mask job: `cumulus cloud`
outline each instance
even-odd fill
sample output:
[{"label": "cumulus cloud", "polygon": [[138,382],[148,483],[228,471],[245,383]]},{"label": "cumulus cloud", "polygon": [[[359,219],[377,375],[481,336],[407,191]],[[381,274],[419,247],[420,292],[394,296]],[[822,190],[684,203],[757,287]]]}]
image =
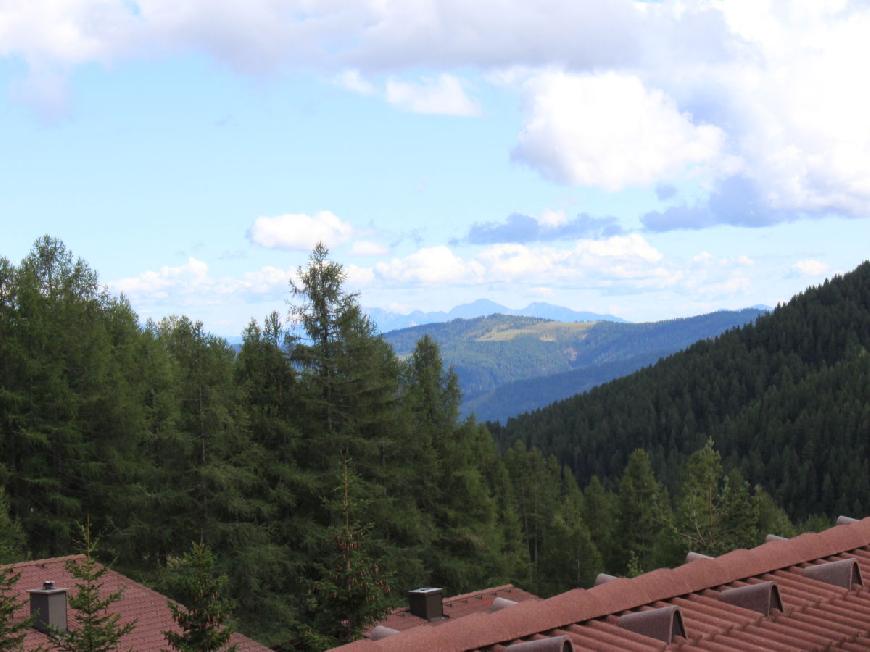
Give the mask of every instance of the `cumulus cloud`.
[{"label": "cumulus cloud", "polygon": [[476,102],[467,96],[462,83],[457,77],[449,74],[442,74],[435,78],[425,78],[418,82],[409,82],[390,78],[386,83],[385,96],[389,103],[405,110],[417,113],[459,116],[475,116],[480,114],[480,108]]},{"label": "cumulus cloud", "polygon": [[579,240],[567,247],[510,243],[493,244],[482,248],[471,255],[463,256],[445,246],[423,248],[409,255],[380,262],[373,266],[374,281],[388,286],[417,287],[452,285],[457,286],[502,283],[516,283],[531,287],[575,286],[605,286],[627,282],[639,286],[667,284],[674,274],[661,265],[664,256],[639,234],[629,234],[598,240]]},{"label": "cumulus cloud", "polygon": [[176,266],[163,266],[156,270],[148,270],[137,275],[109,281],[109,287],[112,291],[125,294],[136,304],[155,305],[177,302],[183,305],[198,305],[219,303],[233,297],[248,300],[262,300],[278,298],[288,291],[289,280],[295,272],[289,269],[267,266],[236,277],[217,277],[212,274],[207,263],[191,256],[186,263]]},{"label": "cumulus cloud", "polygon": [[673,99],[660,90],[648,88],[637,76],[613,72],[578,75],[561,71],[546,71],[532,77],[525,85],[528,107],[526,121],[513,154],[513,158],[529,165],[555,181],[586,186],[597,186],[614,191],[630,186],[644,186],[684,177],[695,168],[708,175],[721,161],[725,138],[722,130],[710,124],[696,124],[690,115],[680,110]]},{"label": "cumulus cloud", "polygon": [[802,276],[809,277],[820,277],[825,275],[830,269],[826,263],[815,259],[805,259],[795,262],[792,268],[795,272]]},{"label": "cumulus cloud", "polygon": [[570,219],[563,211],[546,211],[536,218],[516,213],[509,215],[504,222],[486,222],[473,224],[465,239],[472,244],[518,243],[579,238],[600,238],[621,234],[623,230],[615,217],[595,217],[582,213]]},{"label": "cumulus cloud", "polygon": [[[862,2],[708,2],[608,0],[532,0],[505,8],[503,0],[287,0],[64,0],[0,1],[0,56],[23,61],[29,73],[15,82],[14,96],[53,112],[63,103],[69,73],[77,66],[191,53],[206,55],[237,70],[259,75],[274,70],[311,70],[359,92],[374,91],[408,110],[466,115],[480,112],[460,76],[471,71],[520,89],[528,112],[513,155],[555,181],[614,189],[673,183],[698,174],[715,194],[726,177],[737,176],[753,185],[756,208],[780,220],[831,213],[865,217],[870,211],[870,131],[865,127],[870,108],[870,86],[861,82],[870,52],[870,6]],[[700,226],[735,220],[726,212],[686,205],[650,223]]]},{"label": "cumulus cloud", "polygon": [[353,234],[353,227],[348,223],[343,221],[330,211],[322,211],[312,215],[299,213],[257,218],[248,231],[248,239],[255,244],[268,248],[302,251],[310,250],[320,241],[330,247],[346,242]]}]

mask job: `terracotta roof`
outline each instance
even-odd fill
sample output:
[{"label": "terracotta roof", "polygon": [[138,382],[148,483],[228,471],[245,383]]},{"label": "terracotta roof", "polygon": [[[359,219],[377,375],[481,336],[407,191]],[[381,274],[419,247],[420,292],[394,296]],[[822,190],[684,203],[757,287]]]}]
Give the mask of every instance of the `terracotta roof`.
[{"label": "terracotta roof", "polygon": [[[363,640],[339,649],[356,652],[412,650],[486,650],[496,652],[520,642],[565,636],[575,650],[652,651],[810,650],[817,649],[870,650],[870,591],[857,582],[856,563],[861,576],[870,578],[870,518],[785,540],[774,540],[750,550],[736,550],[716,558],[698,558],[674,569],[660,569],[632,579],[615,579],[588,590],[576,589],[545,600],[530,601],[494,613],[480,612],[435,626],[428,623],[377,641]],[[639,620],[667,618],[668,627],[650,626],[626,628],[626,614],[657,611]],[[731,589],[763,585],[757,590],[735,594]],[[824,569],[816,569],[824,563],[839,562]],[[676,612],[686,636],[676,625]],[[770,583],[776,585],[776,597]]]},{"label": "terracotta roof", "polygon": [[[433,622],[433,625],[441,624],[479,612],[488,612],[497,598],[507,599],[518,603],[530,600],[539,599],[535,595],[509,584],[445,598],[442,603],[445,620]],[[385,618],[369,630],[379,626],[402,631],[428,623],[428,621],[412,614],[406,606],[394,610]]]},{"label": "terracotta roof", "polygon": [[[103,578],[104,591],[109,592],[123,589],[122,598],[112,606],[121,616],[121,624],[137,620],[135,629],[122,640],[120,649],[132,649],[138,651],[159,650],[168,647],[162,631],[172,629],[177,630],[168,608],[166,597],[110,569]],[[16,612],[15,619],[24,619],[29,613],[29,598],[27,589],[40,589],[44,581],[52,580],[58,588],[74,589],[75,581],[65,567],[65,562],[71,559],[82,559],[81,555],[24,562],[11,565],[20,576],[16,584],[19,600],[24,600],[24,605]],[[45,635],[31,628],[25,639],[24,650],[29,652],[42,646],[48,650],[55,650]],[[232,642],[238,644],[239,652],[268,652],[268,648],[240,634],[233,634]],[[70,624],[74,610],[68,611]]]}]

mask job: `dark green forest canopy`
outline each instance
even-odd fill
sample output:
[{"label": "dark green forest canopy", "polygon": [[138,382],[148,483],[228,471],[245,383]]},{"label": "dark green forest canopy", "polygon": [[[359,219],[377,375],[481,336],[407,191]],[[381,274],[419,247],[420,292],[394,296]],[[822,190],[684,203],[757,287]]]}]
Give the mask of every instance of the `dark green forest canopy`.
[{"label": "dark green forest canopy", "polygon": [[673,490],[679,476],[673,471],[711,436],[729,468],[738,468],[749,481],[764,486],[793,517],[803,518],[811,514],[867,513],[870,502],[870,470],[867,465],[870,436],[870,263],[866,262],[852,272],[808,290],[754,324],[727,333],[712,341],[704,341],[649,368],[581,395],[516,418],[495,433],[504,447],[518,439],[554,455],[573,470],[582,482],[594,475],[613,480],[621,473],[632,450],[639,447],[649,451],[656,474]]},{"label": "dark green forest canopy", "polygon": [[[131,576],[178,598],[171,571],[197,541],[215,554],[215,572],[223,576],[236,627],[277,650],[319,649],[353,638],[415,585],[441,586],[451,595],[511,581],[542,596],[589,584],[599,570],[631,573],[679,561],[690,545],[710,554],[733,545],[753,545],[769,530],[787,534],[792,526],[767,493],[746,483],[737,468],[754,479],[764,476],[753,465],[770,463],[763,455],[741,459],[732,445],[724,464],[699,428],[671,433],[673,460],[650,444],[667,420],[640,423],[642,405],[623,395],[622,411],[647,438],[614,436],[608,446],[593,439],[563,451],[562,425],[528,439],[563,459],[517,441],[501,454],[487,427],[459,417],[460,395],[455,374],[443,364],[438,344],[423,337],[405,360],[399,360],[344,288],[344,271],[318,246],[292,288],[294,331],[278,313],[249,324],[238,352],[185,316],[142,324],[125,299],[111,296],[100,285],[96,273],[57,240],[45,236],[18,265],[0,257],[0,525],[0,561],[70,554],[79,523],[89,518],[104,547],[97,554]],[[764,410],[746,411],[745,424],[769,418],[767,405],[806,421],[806,433],[815,433],[812,410],[804,415],[802,405],[824,400],[831,405],[824,424],[866,437],[867,269],[864,265],[864,311],[851,310],[850,301],[828,301],[836,322],[815,341],[778,344],[782,370],[773,378],[783,390],[765,396]],[[797,469],[789,477],[792,494],[800,497],[804,446],[778,441],[770,449]],[[864,493],[832,469],[821,491],[862,502]],[[698,516],[683,487],[704,487],[711,499],[700,540]],[[838,447],[842,468],[865,463],[864,447]],[[722,407],[712,401],[696,405],[696,422],[714,424]],[[806,347],[821,361],[810,374],[802,365]],[[609,423],[605,409],[577,422]],[[821,307],[809,311],[820,324],[832,319]],[[584,480],[581,487],[564,462],[572,463]],[[831,455],[817,438],[816,457]],[[692,359],[719,342],[686,353]],[[704,395],[686,387],[687,402]],[[741,342],[747,331],[720,339]],[[735,419],[727,432],[742,433]],[[842,330],[849,320],[860,332]],[[697,450],[684,468],[679,461]]]}]

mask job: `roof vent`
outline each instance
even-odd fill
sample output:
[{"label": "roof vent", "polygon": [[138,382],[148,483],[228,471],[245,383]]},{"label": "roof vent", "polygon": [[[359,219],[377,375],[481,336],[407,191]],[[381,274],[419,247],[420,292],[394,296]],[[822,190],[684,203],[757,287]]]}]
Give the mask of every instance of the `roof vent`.
[{"label": "roof vent", "polygon": [[619,579],[617,577],[609,574],[603,573],[599,573],[596,577],[594,584],[594,586],[598,586],[614,580]]},{"label": "roof vent", "polygon": [[843,515],[839,515],[836,521],[836,524],[839,525],[847,524],[857,522],[858,519],[849,516]]},{"label": "roof vent", "polygon": [[372,629],[369,633],[369,639],[376,641],[399,633],[399,630],[379,625]]},{"label": "roof vent", "polygon": [[674,606],[669,606],[644,611],[632,612],[619,617],[617,623],[621,627],[636,633],[663,641],[667,644],[671,644],[675,636],[686,636],[685,630],[680,610]]},{"label": "roof vent", "polygon": [[802,568],[801,571],[804,575],[813,579],[851,590],[854,584],[863,586],[863,581],[858,563],[854,558],[832,561],[813,566]]},{"label": "roof vent", "polygon": [[443,618],[443,588],[423,587],[408,592],[409,606],[410,612],[414,615],[427,620],[437,620]]},{"label": "roof vent", "polygon": [[501,597],[500,596],[495,598],[489,610],[490,612],[494,612],[510,607],[514,606],[519,603],[515,601]]},{"label": "roof vent", "polygon": [[56,588],[54,581],[43,581],[42,589],[29,590],[30,600],[30,612],[36,629],[43,632],[47,631],[49,628],[62,631],[67,631],[67,588]]},{"label": "roof vent", "polygon": [[685,563],[687,563],[698,560],[705,559],[714,559],[711,556],[700,553],[689,551],[686,556]]},{"label": "roof vent", "polygon": [[764,581],[756,584],[723,590],[719,595],[719,599],[726,603],[761,613],[768,617],[773,609],[783,612],[783,605],[778,587],[773,581]]},{"label": "roof vent", "polygon": [[789,538],[778,535],[772,534],[767,534],[765,538],[766,543],[767,542],[778,541],[786,540]]},{"label": "roof vent", "polygon": [[572,652],[572,645],[565,636],[559,636],[530,641],[526,641],[507,646],[505,649],[513,651],[534,652]]}]

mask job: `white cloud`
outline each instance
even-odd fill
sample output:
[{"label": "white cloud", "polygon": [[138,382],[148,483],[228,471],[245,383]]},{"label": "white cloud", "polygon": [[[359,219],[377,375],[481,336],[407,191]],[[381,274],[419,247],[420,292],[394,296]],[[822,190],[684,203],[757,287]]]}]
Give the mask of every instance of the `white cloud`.
[{"label": "white cloud", "polygon": [[380,278],[386,281],[401,284],[433,285],[458,283],[479,282],[482,277],[484,270],[480,262],[463,260],[446,246],[424,247],[403,258],[394,258],[388,261],[380,262],[374,266],[374,273]]},{"label": "white cloud", "polygon": [[273,299],[287,293],[293,270],[268,266],[234,277],[216,277],[212,275],[208,263],[192,257],[185,263],[178,266],[164,266],[156,270],[149,270],[135,276],[122,278],[109,282],[109,287],[112,291],[125,294],[136,304],[159,305],[178,303],[185,305],[199,305],[218,304],[232,297],[255,301]]},{"label": "white cloud", "polygon": [[568,217],[565,211],[561,210],[545,210],[535,218],[537,222],[546,228],[556,228],[563,225],[568,221]]},{"label": "white cloud", "polygon": [[385,94],[387,100],[390,104],[415,113],[461,116],[475,116],[480,114],[480,108],[476,102],[467,96],[462,83],[457,77],[444,73],[435,78],[425,78],[418,82],[409,82],[396,79],[388,79],[386,83]]},{"label": "white cloud", "polygon": [[791,268],[802,276],[811,277],[819,277],[825,275],[830,269],[826,263],[815,259],[804,259],[796,262]]},{"label": "white cloud", "polygon": [[389,248],[386,246],[380,243],[368,240],[355,240],[352,245],[351,252],[353,255],[369,257],[379,256],[383,256],[389,253]]},{"label": "white cloud", "polygon": [[680,178],[699,170],[707,177],[720,164],[725,137],[720,128],[707,124],[697,124],[662,91],[648,88],[635,76],[613,72],[577,75],[561,71],[546,71],[535,75],[524,84],[528,107],[526,120],[513,156],[559,182],[618,190],[628,186],[647,186]]},{"label": "white cloud", "polygon": [[354,69],[342,71],[335,79],[336,83],[346,89],[362,95],[371,95],[377,92],[376,86],[363,77],[358,70]]},{"label": "white cloud", "polygon": [[312,249],[319,241],[330,247],[346,242],[353,234],[353,227],[348,223],[343,221],[330,211],[322,211],[312,215],[299,213],[257,218],[248,231],[248,237],[254,243],[264,247],[281,249],[305,251]]},{"label": "white cloud", "polygon": [[606,286],[623,282],[635,285],[660,286],[675,282],[674,273],[662,265],[663,255],[637,233],[598,240],[578,240],[571,246],[531,246],[514,243],[493,244],[482,248],[470,255],[463,256],[444,246],[422,248],[409,255],[380,262],[373,266],[374,282],[398,287],[459,286],[505,283],[514,283],[529,287],[571,286],[579,283]]},{"label": "white cloud", "polygon": [[[870,6],[863,2],[809,2],[802,0],[731,2],[548,0],[509,3],[499,0],[188,0],[9,0],[0,3],[0,57],[24,61],[28,71],[13,87],[13,95],[55,113],[63,103],[69,76],[76,66],[200,53],[238,70],[259,75],[272,70],[309,70],[359,91],[386,95],[404,109],[465,115],[479,113],[478,105],[466,95],[459,74],[480,73],[484,79],[524,88],[530,113],[516,155],[556,180],[615,189],[696,174],[728,173],[739,160],[740,173],[759,190],[759,212],[775,211],[772,220],[830,212],[859,216],[870,214],[870,86],[863,82],[870,53]],[[729,220],[716,213],[696,215],[707,225]],[[428,82],[406,80],[411,71],[428,75]],[[371,82],[375,76],[389,80],[385,87]],[[564,73],[545,72],[553,66],[563,67]]]}]

